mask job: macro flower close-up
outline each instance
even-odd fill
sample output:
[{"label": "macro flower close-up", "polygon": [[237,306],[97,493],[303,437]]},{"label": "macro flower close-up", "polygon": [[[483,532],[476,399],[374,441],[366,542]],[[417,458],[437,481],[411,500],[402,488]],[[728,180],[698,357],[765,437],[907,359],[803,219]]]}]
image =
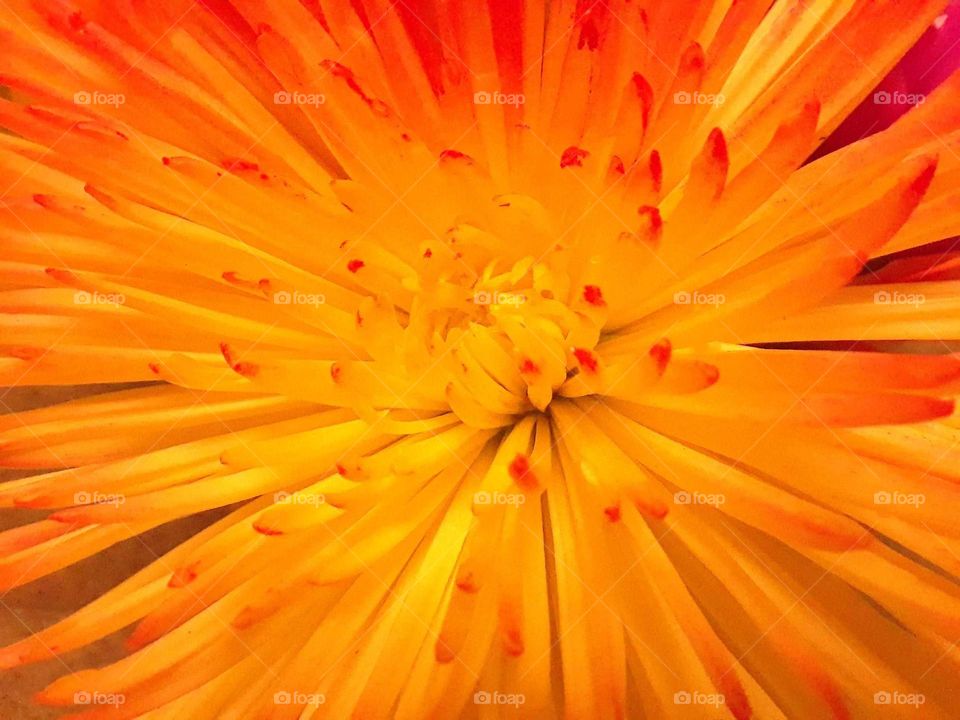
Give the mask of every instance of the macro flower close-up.
[{"label": "macro flower close-up", "polygon": [[0,711],[5,719],[147,720],[555,720],[824,720],[957,718],[960,698],[960,256],[960,3],[933,0],[0,0]]}]

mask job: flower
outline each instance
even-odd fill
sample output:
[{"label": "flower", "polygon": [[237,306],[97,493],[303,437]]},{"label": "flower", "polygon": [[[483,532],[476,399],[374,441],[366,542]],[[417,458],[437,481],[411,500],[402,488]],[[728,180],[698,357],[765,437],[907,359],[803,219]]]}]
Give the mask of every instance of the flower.
[{"label": "flower", "polygon": [[1,533],[0,585],[17,587],[166,522],[217,507],[230,512],[82,609],[0,651],[2,667],[50,659],[128,627],[128,657],[98,669],[72,670],[40,693],[40,702],[75,707],[78,718],[328,718],[635,717],[875,718],[878,705],[922,705],[930,718],[951,716],[960,636],[957,419],[953,414],[960,362],[942,342],[960,337],[960,252],[931,244],[960,232],[955,188],[960,166],[960,76],[954,74],[883,131],[804,163],[945,9],[944,0],[830,3],[609,2],[228,0],[11,2],[3,8],[2,197],[2,385],[126,385],[62,404],[0,416],[0,464],[33,473],[0,486],[4,505],[49,511],[48,518]]}]

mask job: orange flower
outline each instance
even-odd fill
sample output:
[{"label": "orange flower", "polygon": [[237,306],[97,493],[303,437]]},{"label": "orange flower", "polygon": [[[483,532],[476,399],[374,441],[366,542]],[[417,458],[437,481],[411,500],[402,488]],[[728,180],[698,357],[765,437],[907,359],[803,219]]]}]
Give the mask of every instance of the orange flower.
[{"label": "orange flower", "polygon": [[1,100],[0,385],[131,383],[130,387],[0,418],[0,465],[36,472],[0,487],[5,505],[50,510],[50,518],[0,533],[0,585],[15,588],[173,519],[229,505],[230,513],[69,617],[0,651],[0,666],[50,659],[132,625],[125,660],[65,675],[41,693],[41,702],[72,706],[81,718],[683,718],[872,718],[910,706],[930,718],[953,717],[960,657],[959,421],[953,415],[960,365],[946,342],[960,337],[960,251],[936,242],[960,233],[960,76],[955,75],[886,130],[807,164],[803,163],[945,8],[946,0],[699,1],[361,0],[6,0],[0,13],[5,99]]}]

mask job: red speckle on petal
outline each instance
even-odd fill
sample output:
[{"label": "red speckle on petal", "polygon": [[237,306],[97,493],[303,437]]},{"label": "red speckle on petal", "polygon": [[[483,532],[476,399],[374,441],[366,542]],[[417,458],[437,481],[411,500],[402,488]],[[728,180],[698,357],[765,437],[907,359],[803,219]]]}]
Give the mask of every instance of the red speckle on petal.
[{"label": "red speckle on petal", "polygon": [[606,303],[603,297],[602,292],[600,287],[595,285],[585,285],[583,291],[583,297],[586,302],[597,307],[604,307]]},{"label": "red speckle on petal", "polygon": [[728,156],[727,147],[722,130],[718,128],[715,128],[710,132],[708,140],[710,145],[710,150],[713,157],[717,162],[726,165],[729,163]]},{"label": "red speckle on petal", "polygon": [[654,94],[652,87],[643,75],[635,72],[632,77],[634,88],[641,103],[642,125],[645,132],[649,124],[650,115],[653,108]]},{"label": "red speckle on petal", "polygon": [[46,275],[59,282],[65,284],[70,284],[76,281],[76,279],[72,272],[64,269],[52,268],[49,267],[45,269]]},{"label": "red speckle on petal", "polygon": [[604,513],[609,521],[613,523],[620,521],[621,517],[621,510],[619,505],[612,505],[604,508]]},{"label": "red speckle on petal", "polygon": [[709,154],[710,173],[716,186],[714,193],[715,199],[720,197],[724,188],[729,168],[729,159],[726,141],[722,131],[718,128],[714,128],[709,135],[706,149]]},{"label": "red speckle on petal", "polygon": [[330,367],[330,376],[334,383],[339,383],[341,377],[342,369],[340,365],[334,362]]},{"label": "red speckle on petal", "polygon": [[577,47],[582,50],[585,46],[590,52],[598,49],[606,31],[608,7],[605,3],[588,0],[579,0],[575,10],[575,22],[580,31]]},{"label": "red speckle on petal", "polygon": [[478,592],[479,586],[473,573],[468,573],[463,577],[457,579],[456,584],[459,589],[465,593],[472,594]]},{"label": "red speckle on petal", "polygon": [[259,166],[257,163],[237,158],[229,158],[222,161],[221,166],[225,169],[231,172],[252,171],[259,171]]},{"label": "red speckle on petal", "polygon": [[589,156],[589,152],[581,148],[574,146],[570,146],[563,152],[560,163],[560,168],[565,168],[571,166],[582,167],[584,159]]},{"label": "red speckle on petal", "polygon": [[259,523],[254,523],[254,527],[255,531],[263,535],[270,536],[278,536],[283,534],[283,531],[263,525]]},{"label": "red speckle on petal", "polygon": [[638,211],[644,224],[641,234],[646,240],[654,245],[658,243],[662,234],[663,221],[658,208],[650,206],[641,206]]},{"label": "red speckle on petal", "polygon": [[710,365],[704,369],[705,385],[707,387],[714,385],[719,379],[719,370],[716,366]]},{"label": "red speckle on petal", "polygon": [[532,472],[529,459],[525,454],[518,453],[509,465],[508,470],[511,477],[519,486],[530,488],[536,486],[537,482],[536,478]]},{"label": "red speckle on petal", "polygon": [[662,502],[658,500],[650,501],[646,501],[638,499],[634,504],[638,511],[645,516],[661,520],[668,514],[669,508]]},{"label": "red speckle on petal", "polygon": [[653,150],[650,155],[649,161],[649,165],[654,191],[658,194],[662,188],[663,174],[663,169],[661,157],[657,150]]},{"label": "red speckle on petal", "polygon": [[242,376],[249,378],[255,377],[259,371],[259,366],[254,363],[246,362],[235,362],[235,355],[229,344],[225,342],[220,342],[220,350],[227,364],[236,372]]},{"label": "red speckle on petal", "polygon": [[364,261],[357,259],[352,259],[347,264],[347,268],[350,273],[355,273],[365,266]]},{"label": "red speckle on petal", "polygon": [[522,633],[517,629],[510,629],[505,632],[503,640],[504,645],[504,649],[511,657],[520,657],[524,652],[525,648]]},{"label": "red speckle on petal", "polygon": [[596,373],[598,369],[598,361],[594,353],[589,350],[581,348],[575,348],[573,353],[576,359],[583,370],[589,373]]},{"label": "red speckle on petal", "polygon": [[459,151],[450,149],[446,149],[441,152],[439,156],[441,161],[448,160],[462,160],[469,164],[473,164],[473,158]]},{"label": "red speckle on petal", "polygon": [[222,279],[233,286],[245,288],[252,290],[258,290],[259,286],[258,283],[241,278],[236,271],[226,271],[221,274]]},{"label": "red speckle on petal", "polygon": [[523,374],[539,374],[540,370],[539,366],[534,361],[527,357],[522,360],[520,367],[520,372]]},{"label": "red speckle on petal", "polygon": [[241,362],[233,365],[233,370],[242,376],[249,378],[255,377],[259,371],[259,366],[253,363],[245,362]]},{"label": "red speckle on petal", "polygon": [[665,371],[671,357],[672,351],[672,346],[669,340],[664,338],[652,346],[649,351],[649,356],[656,362],[658,373],[661,374]]},{"label": "red speckle on petal", "polygon": [[15,347],[8,352],[9,356],[15,358],[25,361],[32,362],[42,358],[48,351],[47,349],[34,347]]},{"label": "red speckle on petal", "polygon": [[[355,92],[367,106],[376,113],[382,116],[387,116],[391,113],[387,105],[380,100],[371,97],[366,94],[357,81],[353,71],[349,68],[333,60],[327,59],[320,63],[321,67],[335,77],[339,78],[344,80],[351,91]],[[354,9],[359,6],[355,2]]]},{"label": "red speckle on petal", "polygon": [[193,565],[176,569],[168,582],[168,587],[174,588],[183,587],[193,582],[199,576],[194,563]]},{"label": "red speckle on petal", "polygon": [[680,63],[681,67],[691,72],[697,72],[702,71],[705,65],[705,55],[702,47],[699,43],[694,42],[685,50]]},{"label": "red speckle on petal", "polygon": [[915,178],[910,187],[911,191],[921,197],[925,194],[936,172],[938,164],[938,156],[932,156],[929,160],[927,165],[921,173]]}]

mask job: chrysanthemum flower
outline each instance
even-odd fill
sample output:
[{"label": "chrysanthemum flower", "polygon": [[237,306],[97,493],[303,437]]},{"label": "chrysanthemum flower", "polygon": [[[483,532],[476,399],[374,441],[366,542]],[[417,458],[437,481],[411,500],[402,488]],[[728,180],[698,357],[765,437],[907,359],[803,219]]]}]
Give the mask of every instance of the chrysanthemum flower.
[{"label": "chrysanthemum flower", "polygon": [[960,338],[960,251],[933,243],[960,233],[960,75],[947,80],[884,131],[804,164],[944,10],[945,0],[553,0],[204,0],[6,0],[2,5],[1,135],[0,383],[7,386],[130,383],[130,387],[0,418],[0,464],[29,475],[0,486],[3,504],[49,511],[49,517],[0,534],[0,584],[15,588],[169,521],[218,507],[230,512],[75,614],[0,651],[3,667],[51,659],[128,627],[129,656],[100,669],[71,668],[38,698],[88,718],[761,718],[955,717],[960,661],[959,421],[953,415],[960,365],[945,342]]}]

